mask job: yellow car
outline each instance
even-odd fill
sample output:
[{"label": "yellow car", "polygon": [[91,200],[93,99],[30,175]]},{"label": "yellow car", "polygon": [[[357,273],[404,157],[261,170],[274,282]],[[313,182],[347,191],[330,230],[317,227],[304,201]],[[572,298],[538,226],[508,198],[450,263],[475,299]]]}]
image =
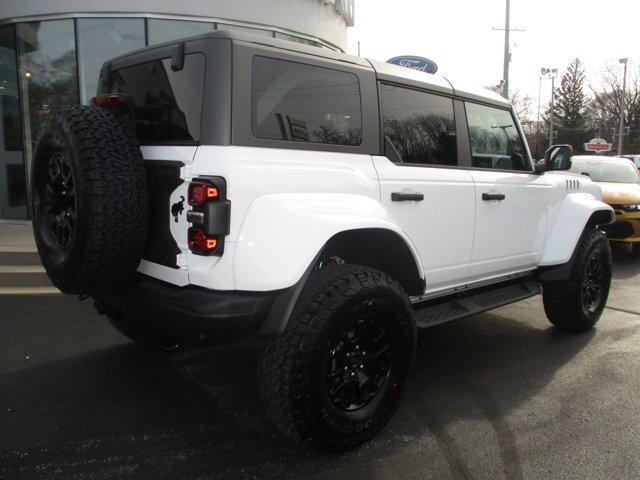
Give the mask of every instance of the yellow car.
[{"label": "yellow car", "polygon": [[625,158],[620,157],[574,156],[572,160],[571,172],[587,175],[601,186],[604,201],[614,208],[616,216],[616,222],[602,227],[611,242],[617,242],[630,243],[634,254],[640,255],[640,175],[633,162]]}]

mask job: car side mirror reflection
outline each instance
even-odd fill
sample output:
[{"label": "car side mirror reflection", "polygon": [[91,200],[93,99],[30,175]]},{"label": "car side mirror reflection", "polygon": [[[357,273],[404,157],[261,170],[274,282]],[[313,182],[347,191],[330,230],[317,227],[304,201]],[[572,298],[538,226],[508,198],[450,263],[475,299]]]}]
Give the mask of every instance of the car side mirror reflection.
[{"label": "car side mirror reflection", "polygon": [[561,171],[570,169],[572,165],[571,159],[573,155],[573,149],[571,145],[552,145],[545,153],[545,166],[547,171]]},{"label": "car side mirror reflection", "polygon": [[547,170],[546,165],[546,163],[544,159],[536,161],[534,166],[536,175],[537,174],[542,174]]}]

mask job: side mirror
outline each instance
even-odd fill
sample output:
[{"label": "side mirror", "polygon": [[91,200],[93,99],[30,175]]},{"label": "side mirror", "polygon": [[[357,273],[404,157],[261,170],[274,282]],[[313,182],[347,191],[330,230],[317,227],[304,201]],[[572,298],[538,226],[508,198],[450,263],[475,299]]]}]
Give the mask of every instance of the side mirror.
[{"label": "side mirror", "polygon": [[573,155],[573,149],[571,145],[554,145],[545,151],[545,157],[546,171],[558,171],[569,170],[572,165],[571,159]]},{"label": "side mirror", "polygon": [[536,174],[542,174],[547,170],[546,165],[546,161],[543,159],[535,162],[535,166],[534,164]]}]

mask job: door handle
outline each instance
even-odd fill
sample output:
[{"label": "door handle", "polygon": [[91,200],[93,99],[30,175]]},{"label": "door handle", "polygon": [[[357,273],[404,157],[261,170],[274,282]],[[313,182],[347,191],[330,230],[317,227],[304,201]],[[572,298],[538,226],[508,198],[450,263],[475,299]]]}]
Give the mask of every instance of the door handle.
[{"label": "door handle", "polygon": [[485,201],[489,201],[496,200],[501,201],[505,199],[505,194],[499,193],[482,193],[482,200]]},{"label": "door handle", "polygon": [[422,201],[424,198],[424,194],[420,193],[413,193],[395,192],[391,192],[391,200],[395,202],[408,201]]}]

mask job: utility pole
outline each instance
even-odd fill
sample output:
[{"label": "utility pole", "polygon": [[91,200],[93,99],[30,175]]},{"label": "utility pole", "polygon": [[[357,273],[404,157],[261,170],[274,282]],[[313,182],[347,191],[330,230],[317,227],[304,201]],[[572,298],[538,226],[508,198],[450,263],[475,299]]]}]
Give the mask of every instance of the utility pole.
[{"label": "utility pole", "polygon": [[510,28],[510,0],[506,0],[505,20],[505,24],[504,28],[493,27],[492,30],[504,30],[504,43],[503,86],[503,95],[507,100],[509,97],[509,64],[511,60],[510,43],[510,32],[524,32],[526,29]]},{"label": "utility pole", "polygon": [[623,82],[621,99],[620,104],[620,112],[619,137],[618,150],[617,154],[622,156],[623,152],[624,124],[625,109],[626,93],[626,84],[627,68],[628,58],[622,58],[618,61],[624,65]]},{"label": "utility pole", "polygon": [[549,138],[549,148],[553,145],[554,130],[553,132],[554,124],[553,126],[554,120],[554,101],[555,81],[556,75],[551,76],[552,85],[550,105],[550,115]]}]

